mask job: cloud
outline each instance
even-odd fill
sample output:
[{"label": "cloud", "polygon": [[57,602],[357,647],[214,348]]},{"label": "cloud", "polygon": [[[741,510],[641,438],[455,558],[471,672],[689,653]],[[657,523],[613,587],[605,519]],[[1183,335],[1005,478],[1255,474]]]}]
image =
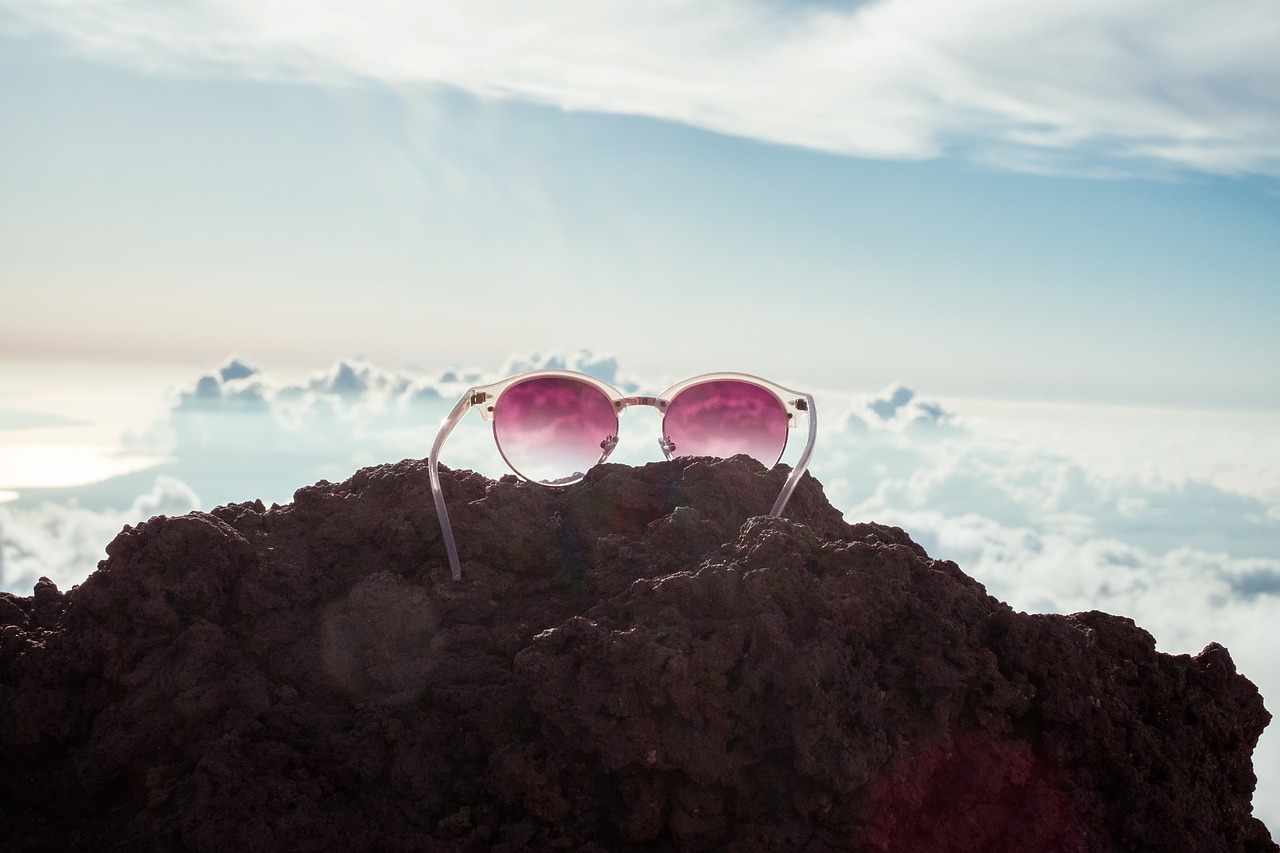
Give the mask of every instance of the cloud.
[{"label": "cloud", "polygon": [[[1164,650],[1195,652],[1209,642],[1235,633],[1233,612],[1257,603],[1280,612],[1280,558],[1240,557],[1183,547],[1156,553],[1115,538],[1050,532],[1032,527],[1012,527],[978,514],[948,515],[935,511],[885,512],[880,519],[903,526],[933,555],[952,560],[984,583],[993,595],[1031,612],[1075,612],[1094,608],[1129,615],[1153,633]],[[1202,611],[1189,619],[1188,601]]]},{"label": "cloud", "polygon": [[882,0],[878,2],[793,4],[750,0],[621,2],[617,0],[561,0],[533,5],[487,0],[423,4],[409,0],[321,0],[305,3],[218,0],[173,4],[142,0],[0,0],[14,27],[54,32],[85,53],[157,73],[226,74],[335,83],[374,82],[401,87],[446,86],[489,98],[517,99],[573,110],[648,116],[739,136],[863,157],[932,158],[954,152],[1021,171],[1109,174],[1172,170],[1280,175],[1280,11],[1272,1],[1131,0],[1125,3],[997,0]]},{"label": "cloud", "polygon": [[526,371],[549,369],[572,370],[587,374],[617,387],[621,390],[637,389],[636,383],[621,381],[618,376],[618,363],[614,356],[583,349],[568,353],[550,352],[546,353],[536,352],[524,354],[514,354],[506,360],[498,373],[501,377],[512,376]]},{"label": "cloud", "polygon": [[49,502],[27,509],[0,505],[0,589],[28,595],[39,577],[47,577],[64,589],[81,582],[106,555],[105,548],[125,524],[133,524],[156,515],[180,515],[200,507],[199,497],[188,485],[170,477],[158,476],[148,492],[137,496],[127,508],[120,510],[92,511],[78,506]]},{"label": "cloud", "polygon": [[261,373],[260,369],[241,357],[232,355],[219,369],[219,376],[223,382],[247,379]]},{"label": "cloud", "polygon": [[[834,502],[858,519],[887,513],[933,511],[950,517],[981,516],[1009,527],[1093,537],[1114,538],[1160,553],[1179,547],[1244,556],[1280,557],[1280,482],[1257,476],[1265,459],[1280,449],[1238,428],[1230,434],[1214,421],[1198,420],[1182,425],[1171,412],[1168,420],[1139,415],[1132,426],[1121,409],[1084,414],[1094,425],[1074,425],[1064,413],[1054,411],[1044,416],[1049,422],[1060,422],[1061,435],[1048,434],[1041,423],[1025,423],[1014,429],[952,411],[938,402],[924,400],[898,383],[874,395],[861,397],[825,423],[815,464]],[[1099,445],[1114,444],[1111,453],[1099,453]],[[1145,458],[1134,451],[1134,446],[1146,446]],[[1129,466],[1117,464],[1116,457],[1127,458]],[[1273,426],[1258,424],[1254,432]]]},{"label": "cloud", "polygon": [[398,372],[359,358],[338,359],[331,367],[294,381],[275,378],[246,358],[235,355],[215,369],[174,392],[174,402],[167,416],[143,435],[131,437],[132,451],[164,454],[175,460],[164,471],[196,486],[210,506],[229,501],[260,498],[269,503],[289,501],[295,489],[321,479],[340,480],[361,466],[426,456],[442,417],[473,375],[464,371],[447,371],[438,375]]},{"label": "cloud", "polygon": [[914,391],[900,383],[893,383],[876,394],[858,398],[835,418],[835,431],[861,434],[870,429],[884,429],[894,432],[914,431],[918,436],[937,436],[943,431],[959,425],[953,413],[948,411],[938,402],[919,398]]}]

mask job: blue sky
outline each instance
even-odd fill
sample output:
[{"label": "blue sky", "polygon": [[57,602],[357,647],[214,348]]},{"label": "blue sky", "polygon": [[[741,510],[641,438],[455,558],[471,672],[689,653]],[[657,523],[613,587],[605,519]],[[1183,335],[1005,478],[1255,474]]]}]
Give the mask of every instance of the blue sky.
[{"label": "blue sky", "polygon": [[301,20],[284,4],[1,1],[0,33],[0,357],[11,363],[55,359],[207,365],[236,350],[284,367],[313,367],[358,352],[392,365],[494,364],[513,351],[586,347],[617,352],[625,364],[647,373],[734,369],[830,387],[873,389],[899,378],[940,394],[1275,410],[1280,397],[1280,286],[1280,58],[1280,12],[1269,2],[1135,4],[1125,11],[1051,3],[1036,11],[989,0],[958,10],[921,0],[869,4],[661,3],[641,12],[622,4],[549,3],[535,19],[490,1],[457,8],[379,0],[354,17],[340,1],[315,4]]}]

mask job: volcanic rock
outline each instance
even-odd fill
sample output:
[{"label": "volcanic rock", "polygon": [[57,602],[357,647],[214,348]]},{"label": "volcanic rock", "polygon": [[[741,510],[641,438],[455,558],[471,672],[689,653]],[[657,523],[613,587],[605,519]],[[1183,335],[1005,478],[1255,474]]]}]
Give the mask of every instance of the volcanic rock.
[{"label": "volcanic rock", "polygon": [[1266,827],[1251,816],[1252,750],[1270,718],[1257,691],[1217,644],[1195,656],[1163,654],[1131,619],[1094,612],[1066,616],[1017,613],[950,562],[932,559],[899,528],[845,522],[807,475],[783,519],[764,517],[786,475],[740,458],[601,467],[563,491],[465,472],[442,472],[464,565],[460,583],[451,579],[422,461],[363,469],[346,482],[301,488],[290,505],[236,504],[125,528],[86,582],[64,593],[43,580],[30,598],[0,595],[0,846],[7,850],[392,851],[1275,851]]}]

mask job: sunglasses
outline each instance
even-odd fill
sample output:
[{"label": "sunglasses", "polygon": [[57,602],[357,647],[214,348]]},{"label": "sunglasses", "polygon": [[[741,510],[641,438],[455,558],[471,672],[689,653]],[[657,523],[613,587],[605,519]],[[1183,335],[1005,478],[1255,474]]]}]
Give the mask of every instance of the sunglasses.
[{"label": "sunglasses", "polygon": [[438,460],[445,441],[469,410],[477,406],[485,419],[491,421],[498,450],[513,472],[525,480],[554,488],[581,482],[589,469],[605,461],[617,445],[619,418],[630,406],[652,406],[662,414],[662,433],[658,443],[667,459],[689,456],[728,457],[745,453],[772,469],[780,460],[786,447],[788,430],[797,428],[803,414],[808,426],[807,443],[769,514],[779,517],[808,464],[816,438],[816,410],[814,397],[744,373],[710,373],[677,383],[658,396],[628,396],[607,383],[585,374],[563,370],[536,370],[467,390],[443,421],[429,456],[429,477],[454,580],[461,580],[460,562],[439,478]]}]

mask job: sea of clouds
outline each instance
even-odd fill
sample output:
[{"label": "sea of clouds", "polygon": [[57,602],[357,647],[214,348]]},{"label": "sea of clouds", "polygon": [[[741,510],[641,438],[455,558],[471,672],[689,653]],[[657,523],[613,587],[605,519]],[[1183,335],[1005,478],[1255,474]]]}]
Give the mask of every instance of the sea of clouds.
[{"label": "sea of clouds", "polygon": [[[1222,642],[1266,697],[1280,696],[1280,665],[1271,653],[1280,639],[1280,437],[1267,433],[1265,420],[1227,423],[1227,415],[1057,407],[999,407],[925,399],[901,384],[871,394],[818,393],[819,439],[810,470],[851,521],[870,520],[902,526],[935,557],[953,560],[995,596],[1024,611],[1065,613],[1094,609],[1126,615],[1151,632],[1164,652],[1194,654],[1210,641]],[[363,359],[346,359],[300,380],[277,379],[238,356],[173,392],[170,408],[149,430],[122,438],[123,450],[171,459],[162,466],[85,488],[26,494],[0,507],[0,589],[26,595],[42,575],[66,588],[84,579],[105,556],[104,547],[125,524],[235,501],[288,502],[297,487],[323,479],[341,481],[362,466],[426,456],[443,415],[469,386],[537,367],[578,369],[628,390],[656,393],[677,378],[624,376],[611,356],[580,352],[513,356],[495,370],[395,371]],[[475,416],[460,424],[441,457],[445,464],[497,476],[506,472],[485,423]],[[1280,739],[1265,735],[1254,760],[1260,781],[1255,810],[1273,827],[1280,823]],[[616,461],[636,464],[659,459],[657,414],[641,409],[623,419]]]}]

